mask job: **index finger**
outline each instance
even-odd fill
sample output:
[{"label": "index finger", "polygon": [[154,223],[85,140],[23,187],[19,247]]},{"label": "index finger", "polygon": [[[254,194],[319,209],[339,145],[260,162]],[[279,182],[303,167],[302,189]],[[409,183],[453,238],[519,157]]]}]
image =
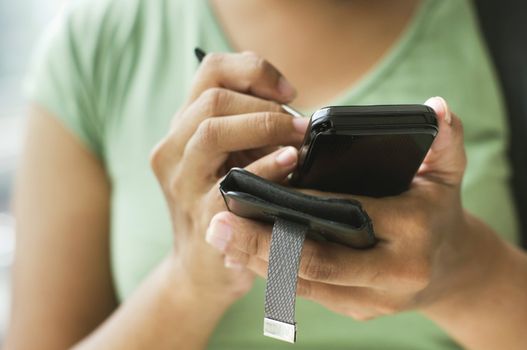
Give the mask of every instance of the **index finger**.
[{"label": "index finger", "polygon": [[296,145],[300,143],[304,136],[304,131],[308,120],[293,117],[284,113],[264,112],[262,113],[251,113],[234,116],[210,118],[202,122],[187,144],[183,153],[182,161],[187,163],[184,170],[186,174],[208,174],[213,176],[231,152],[254,149],[267,146]]},{"label": "index finger", "polygon": [[242,53],[211,53],[206,55],[196,74],[189,96],[189,100],[187,104],[195,100],[207,89],[217,87],[221,87],[236,91],[253,95],[258,97],[283,103],[290,102],[296,95],[296,91],[292,86],[274,66],[264,59],[252,52],[246,52]]},{"label": "index finger", "polygon": [[[317,242],[307,239],[304,244],[298,276],[306,280],[346,286],[372,286],[378,277],[383,275],[391,256],[384,245],[367,250],[357,250],[338,244],[327,242]],[[218,213],[212,220],[208,232],[208,241],[214,241],[214,235],[227,226],[231,231],[231,238],[225,249],[226,255],[238,258],[244,255],[248,257],[255,257],[268,262],[271,237],[271,226],[251,220],[242,218],[228,212]]]}]

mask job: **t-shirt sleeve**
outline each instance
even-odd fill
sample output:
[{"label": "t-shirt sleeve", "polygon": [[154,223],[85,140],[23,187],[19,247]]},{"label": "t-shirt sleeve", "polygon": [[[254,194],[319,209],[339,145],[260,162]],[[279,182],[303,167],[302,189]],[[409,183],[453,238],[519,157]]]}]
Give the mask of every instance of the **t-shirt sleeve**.
[{"label": "t-shirt sleeve", "polygon": [[99,158],[103,157],[102,137],[103,133],[103,125],[101,116],[96,102],[95,89],[94,59],[97,49],[97,22],[82,13],[83,7],[74,7],[64,11],[54,21],[43,36],[35,52],[29,72],[24,85],[25,92],[29,102],[43,108],[61,121],[65,127],[69,130],[95,155]]}]

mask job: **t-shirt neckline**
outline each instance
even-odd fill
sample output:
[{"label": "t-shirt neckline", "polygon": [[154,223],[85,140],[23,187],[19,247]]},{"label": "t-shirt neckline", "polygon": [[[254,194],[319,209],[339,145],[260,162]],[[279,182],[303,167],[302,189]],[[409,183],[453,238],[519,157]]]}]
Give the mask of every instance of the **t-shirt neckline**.
[{"label": "t-shirt neckline", "polygon": [[[436,0],[422,0],[412,18],[403,30],[401,34],[376,63],[355,82],[346,88],[339,94],[326,103],[326,106],[335,105],[341,105],[353,103],[359,103],[360,99],[382,81],[382,77],[389,73],[403,57],[414,42],[426,21],[426,19]],[[199,1],[206,16],[206,20],[211,24],[215,32],[217,38],[221,41],[220,45],[225,52],[235,52],[214,10],[210,0],[201,0]],[[307,115],[311,115],[315,110],[310,111],[304,111]]]}]

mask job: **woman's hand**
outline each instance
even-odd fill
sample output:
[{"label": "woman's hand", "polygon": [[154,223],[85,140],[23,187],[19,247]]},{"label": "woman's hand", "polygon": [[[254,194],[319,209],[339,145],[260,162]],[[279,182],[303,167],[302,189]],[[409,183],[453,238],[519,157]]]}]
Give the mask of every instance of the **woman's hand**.
[{"label": "woman's hand", "polygon": [[[356,250],[337,244],[305,240],[299,274],[298,294],[321,304],[334,311],[361,320],[411,309],[427,309],[443,297],[459,291],[476,289],[491,267],[491,256],[481,257],[479,248],[491,238],[475,237],[467,228],[467,215],[462,208],[460,188],[466,162],[463,141],[463,132],[460,120],[450,112],[444,100],[440,98],[433,98],[426,102],[437,111],[439,119],[439,134],[412,184],[411,189],[402,195],[379,199],[358,197],[373,220],[375,231],[380,241],[375,248],[368,250]],[[234,233],[229,243],[217,247],[230,260],[241,266],[246,266],[260,276],[266,277],[267,271],[271,226],[240,218],[224,211],[214,217],[209,230],[209,241],[215,243],[215,237],[223,234],[224,229]],[[344,195],[329,194],[329,196],[348,197]]]},{"label": "woman's hand", "polygon": [[[172,216],[175,243],[173,258],[178,276],[191,291],[209,300],[213,299],[221,304],[229,304],[249,290],[254,275],[248,270],[233,271],[225,268],[223,257],[205,243],[205,232],[213,215],[226,209],[218,189],[219,181],[232,166],[243,167],[272,181],[283,181],[296,165],[297,153],[295,147],[277,148],[282,145],[297,145],[301,143],[307,124],[306,120],[296,119],[282,112],[279,104],[269,100],[285,103],[294,97],[294,90],[274,67],[252,53],[236,54],[208,54],[198,70],[187,104],[174,116],[170,133],[160,142],[152,153],[151,164],[165,195]],[[216,244],[221,246],[226,238],[216,239]]]}]

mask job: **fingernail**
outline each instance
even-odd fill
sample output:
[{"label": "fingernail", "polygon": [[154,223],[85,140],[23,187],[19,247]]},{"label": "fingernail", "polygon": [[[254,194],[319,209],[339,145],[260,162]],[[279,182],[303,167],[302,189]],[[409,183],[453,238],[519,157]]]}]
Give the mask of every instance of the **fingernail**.
[{"label": "fingernail", "polygon": [[276,157],[276,162],[280,165],[286,167],[288,167],[294,165],[297,161],[297,151],[294,147],[290,146],[289,147],[285,147]]},{"label": "fingernail", "polygon": [[293,125],[296,131],[302,134],[304,134],[306,131],[308,127],[309,123],[309,118],[306,118],[300,117],[298,118],[294,118],[292,122],[293,122]]},{"label": "fingernail", "polygon": [[445,112],[445,122],[449,125],[453,124],[452,123],[452,118],[451,114],[450,109],[445,99],[441,97],[436,97],[440,102],[443,106],[443,108]]},{"label": "fingernail", "polygon": [[240,271],[244,269],[244,266],[238,262],[233,259],[229,257],[225,257],[224,262],[224,266],[229,269],[236,270]]},{"label": "fingernail", "polygon": [[444,115],[444,119],[447,124],[450,125],[452,124],[452,118],[450,110],[447,103],[446,102],[442,97],[437,96],[431,98],[427,100],[424,104],[427,105],[432,108],[437,112],[435,113],[443,113]]},{"label": "fingernail", "polygon": [[296,96],[296,91],[294,87],[282,76],[281,76],[278,81],[278,87],[277,85],[278,90],[282,96],[286,99],[290,101],[291,100]]},{"label": "fingernail", "polygon": [[232,238],[232,230],[230,226],[224,222],[220,221],[212,221],[207,231],[206,236],[206,241],[215,248],[224,253],[228,244]]}]

